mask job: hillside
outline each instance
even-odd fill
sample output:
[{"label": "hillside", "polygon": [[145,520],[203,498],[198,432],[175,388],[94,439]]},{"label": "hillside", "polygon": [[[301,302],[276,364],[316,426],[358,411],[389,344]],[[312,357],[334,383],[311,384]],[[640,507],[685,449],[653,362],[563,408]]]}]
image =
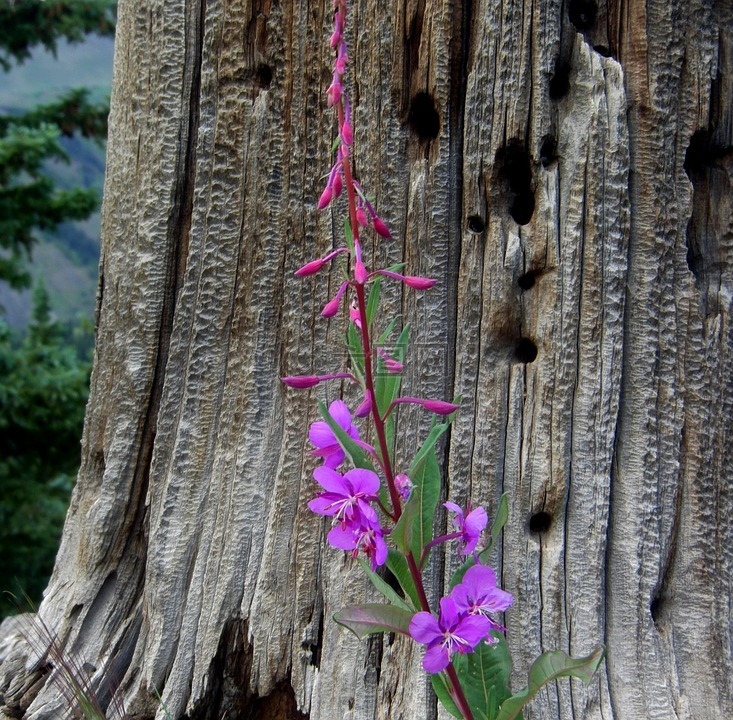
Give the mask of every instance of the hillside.
[{"label": "hillside", "polygon": [[[81,44],[60,43],[56,58],[48,52],[37,51],[31,59],[3,76],[0,86],[0,113],[11,113],[26,110],[40,103],[50,102],[63,92],[81,86],[89,88],[95,100],[109,96],[112,73],[113,40],[93,36]],[[43,275],[57,316],[64,322],[92,317],[96,290],[99,243],[99,212],[84,222],[63,224],[55,234],[39,234],[39,241],[34,250],[31,269],[33,276]],[[49,173],[63,188],[77,185],[96,188],[101,199],[104,176],[104,148],[95,142],[80,138],[74,138],[63,143],[72,161],[68,164],[55,163],[47,168]],[[12,327],[21,328],[27,323],[30,307],[30,291],[14,292],[0,281],[0,306],[4,307],[6,319]]]}]

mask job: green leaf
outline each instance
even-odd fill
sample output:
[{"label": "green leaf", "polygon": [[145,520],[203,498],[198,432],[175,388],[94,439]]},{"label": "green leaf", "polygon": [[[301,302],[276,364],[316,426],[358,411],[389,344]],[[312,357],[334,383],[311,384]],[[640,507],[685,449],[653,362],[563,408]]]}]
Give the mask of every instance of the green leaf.
[{"label": "green leaf", "polygon": [[[418,451],[412,463],[408,473],[414,484],[413,474],[419,471],[419,466],[427,459],[429,454],[434,448],[438,440],[445,432],[448,428],[450,424],[449,422],[442,423],[433,425],[426,439]],[[433,457],[435,456],[433,451]]]},{"label": "green leaf", "polygon": [[458,708],[451,696],[443,673],[431,674],[430,678],[433,689],[438,699],[447,711],[447,712],[460,720],[463,720],[463,715]]},{"label": "green leaf", "polygon": [[407,635],[409,634],[409,625],[414,613],[391,605],[375,604],[366,604],[346,607],[334,615],[334,620],[349,629],[361,640],[369,634],[383,632],[397,632]]},{"label": "green leaf", "polygon": [[346,343],[351,361],[351,371],[360,383],[363,385],[364,375],[364,354],[363,350],[362,339],[358,329],[353,322],[349,322],[347,330]]},{"label": "green leaf", "polygon": [[331,416],[325,404],[321,401],[318,401],[319,409],[324,419],[331,429],[347,457],[356,468],[365,468],[374,471],[371,461],[365,451],[358,445],[355,442]]},{"label": "green leaf", "polygon": [[367,320],[367,326],[371,328],[374,316],[378,308],[380,296],[381,277],[377,276],[370,285],[370,286],[366,310]]},{"label": "green leaf", "polygon": [[[484,564],[488,563],[489,556],[508,520],[508,494],[504,493],[500,498],[499,503],[491,530],[490,540],[488,545],[478,554],[479,560]],[[470,556],[455,573],[450,580],[449,587],[451,589],[460,583],[468,569],[475,564],[474,556]]]},{"label": "green leaf", "polygon": [[399,318],[399,315],[391,320],[387,327],[380,335],[377,341],[377,346],[383,346],[389,336],[392,332]]},{"label": "green leaf", "polygon": [[432,450],[423,455],[418,467],[409,473],[414,486],[409,499],[405,505],[403,512],[392,533],[392,538],[405,555],[412,553],[415,558],[419,559],[425,546],[432,538],[433,522],[440,494],[440,472],[434,450],[434,442]]},{"label": "green leaf", "polygon": [[407,597],[411,600],[413,607],[417,609],[421,607],[419,596],[406,559],[403,554],[395,550],[389,549],[386,564],[388,568],[394,575]]},{"label": "green leaf", "polygon": [[580,658],[573,658],[561,651],[554,651],[543,653],[533,664],[529,673],[529,683],[528,687],[505,700],[501,705],[499,712],[494,720],[512,720],[520,715],[522,707],[528,703],[543,686],[561,677],[576,677],[586,684],[590,683],[605,656],[605,647],[600,647],[593,654]]},{"label": "green leaf", "polygon": [[507,645],[501,633],[493,632],[494,643],[490,644],[481,642],[472,653],[454,656],[453,664],[470,707],[476,720],[492,720],[496,717],[499,707],[511,694],[509,687],[509,680],[512,664]]},{"label": "green leaf", "polygon": [[355,253],[355,251],[353,235],[348,218],[344,218],[344,233],[346,242],[352,257]]},{"label": "green leaf", "polygon": [[359,558],[359,563],[369,579],[376,588],[394,605],[410,612],[414,611],[383,578],[371,570],[371,568],[364,558]]}]

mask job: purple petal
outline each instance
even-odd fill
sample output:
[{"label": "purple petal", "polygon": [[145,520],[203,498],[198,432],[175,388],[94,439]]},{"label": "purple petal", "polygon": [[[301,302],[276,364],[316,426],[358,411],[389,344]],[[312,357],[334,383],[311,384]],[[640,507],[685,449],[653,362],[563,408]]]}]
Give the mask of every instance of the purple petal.
[{"label": "purple petal", "polygon": [[440,626],[445,629],[453,628],[458,622],[461,617],[455,602],[449,597],[445,597],[440,600]]},{"label": "purple petal", "polygon": [[483,507],[478,507],[469,513],[466,517],[464,522],[465,526],[465,531],[472,536],[477,537],[485,528],[488,522],[488,517]]},{"label": "purple petal", "polygon": [[436,619],[431,613],[422,611],[415,614],[410,622],[409,631],[412,638],[417,642],[426,644],[442,638],[442,631]]},{"label": "purple petal", "polygon": [[459,555],[465,556],[471,554],[474,550],[478,542],[478,536],[472,536],[467,533],[464,533],[463,542],[464,540],[464,546],[461,548],[459,548]]},{"label": "purple petal", "polygon": [[323,452],[324,461],[324,465],[326,468],[333,469],[337,468],[343,461],[345,457],[343,450],[337,445],[329,447],[328,452]]},{"label": "purple petal", "polygon": [[351,427],[351,414],[346,404],[341,400],[334,400],[329,407],[329,413],[332,417],[345,432]]},{"label": "purple petal", "polygon": [[348,523],[344,529],[340,523],[332,528],[327,537],[329,544],[336,548],[347,551],[354,550],[357,545],[358,536],[354,532],[352,527]]},{"label": "purple petal", "polygon": [[[381,532],[381,528],[379,526],[377,512],[366,502],[362,498],[358,498],[356,507],[354,509],[355,520],[357,520],[364,526],[373,528]],[[355,517],[358,513],[362,517],[360,518]]]},{"label": "purple petal", "polygon": [[469,592],[465,584],[460,584],[453,588],[450,596],[454,601],[459,612],[464,613],[468,612],[472,605],[472,596]]},{"label": "purple petal", "polygon": [[325,421],[317,421],[312,423],[309,430],[309,438],[312,444],[319,448],[326,447],[334,444],[336,441],[334,434],[331,429]]},{"label": "purple petal", "polygon": [[[334,506],[334,498],[332,494],[323,494],[308,502],[308,506],[311,511],[317,514],[328,516],[335,515],[338,511],[338,507]],[[341,496],[339,499],[344,500]]]},{"label": "purple petal", "polygon": [[486,593],[482,606],[483,607],[490,611],[497,612],[503,611],[510,607],[513,603],[513,598],[512,594],[498,588],[493,588]]},{"label": "purple petal", "polygon": [[462,618],[455,629],[454,634],[460,637],[468,643],[472,649],[485,637],[487,636],[491,628],[491,623],[484,615],[467,615]]},{"label": "purple petal", "polygon": [[426,672],[430,674],[435,674],[440,672],[446,668],[450,662],[448,651],[441,645],[435,645],[427,650],[423,662],[423,667]]},{"label": "purple petal", "polygon": [[372,565],[372,571],[375,572],[377,567],[385,564],[388,554],[388,548],[381,533],[376,535],[375,540],[376,550]]},{"label": "purple petal", "polygon": [[461,585],[465,587],[469,593],[474,599],[485,595],[488,590],[496,587],[496,576],[494,570],[487,565],[476,564],[467,570],[462,580]]},{"label": "purple petal", "polygon": [[362,493],[372,497],[376,497],[380,488],[380,484],[379,477],[373,472],[367,469],[356,468],[349,471],[343,477],[353,486],[354,494]]},{"label": "purple petal", "polygon": [[456,504],[452,502],[448,501],[443,504],[447,509],[457,514],[459,518],[463,519],[463,512],[461,508]]},{"label": "purple petal", "polygon": [[327,492],[331,492],[343,497],[351,494],[349,486],[346,484],[342,475],[329,467],[322,466],[315,469],[313,473],[314,478]]}]

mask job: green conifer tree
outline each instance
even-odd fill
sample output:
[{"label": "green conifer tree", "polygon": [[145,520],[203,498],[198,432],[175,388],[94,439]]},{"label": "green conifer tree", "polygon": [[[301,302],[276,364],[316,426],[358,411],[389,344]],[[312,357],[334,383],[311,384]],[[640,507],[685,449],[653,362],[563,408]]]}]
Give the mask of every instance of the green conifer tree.
[{"label": "green conifer tree", "polygon": [[[69,161],[59,139],[78,133],[102,140],[106,134],[108,104],[91,102],[87,90],[77,89],[63,95],[53,103],[39,106],[24,114],[0,115],[0,251],[0,278],[16,288],[28,287],[30,281],[27,266],[37,230],[52,230],[63,221],[84,219],[94,211],[100,201],[94,191],[80,188],[61,190],[44,173],[44,165],[51,160]],[[0,68],[7,71],[16,63],[25,61],[34,47],[41,46],[55,53],[58,40],[80,41],[91,32],[110,36],[114,31],[114,0],[12,0],[0,5]]]}]

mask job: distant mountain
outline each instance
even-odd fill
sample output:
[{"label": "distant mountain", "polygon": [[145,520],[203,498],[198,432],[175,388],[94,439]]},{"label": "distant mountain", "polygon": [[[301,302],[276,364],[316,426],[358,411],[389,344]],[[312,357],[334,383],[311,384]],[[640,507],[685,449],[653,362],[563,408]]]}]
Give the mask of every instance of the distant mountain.
[{"label": "distant mountain", "polygon": [[[91,36],[83,43],[71,45],[60,41],[56,57],[45,51],[34,52],[33,58],[4,75],[0,75],[0,112],[10,114],[27,110],[38,104],[52,101],[65,91],[78,87],[90,88],[94,100],[109,97],[112,75],[113,40]],[[83,223],[65,223],[54,233],[41,233],[34,249],[31,270],[33,278],[43,274],[54,311],[61,321],[75,322],[80,318],[92,318],[96,292],[99,249],[100,217],[97,213]],[[64,146],[72,163],[54,163],[48,167],[48,172],[63,188],[77,185],[96,188],[101,199],[104,179],[105,151],[98,143],[83,138],[64,140]],[[22,329],[28,322],[31,303],[31,291],[15,292],[0,281],[0,304],[5,310],[5,319],[13,327]]]}]

